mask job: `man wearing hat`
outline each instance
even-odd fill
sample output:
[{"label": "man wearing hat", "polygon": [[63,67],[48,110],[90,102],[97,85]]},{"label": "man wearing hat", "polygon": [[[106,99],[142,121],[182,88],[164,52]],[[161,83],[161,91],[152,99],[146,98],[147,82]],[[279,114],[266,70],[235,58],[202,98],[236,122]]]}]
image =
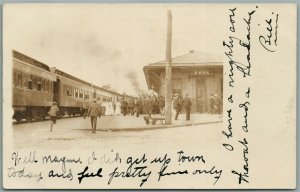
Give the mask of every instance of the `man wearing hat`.
[{"label": "man wearing hat", "polygon": [[96,102],[96,99],[93,99],[93,101],[89,107],[88,110],[88,117],[89,115],[91,119],[92,133],[96,133],[97,120],[97,116],[100,115],[101,111],[99,106]]},{"label": "man wearing hat", "polygon": [[181,100],[178,94],[176,92],[173,102],[173,108],[174,108],[176,112],[175,116],[175,120],[178,120],[178,118],[181,108]]},{"label": "man wearing hat", "polygon": [[186,110],[186,119],[187,121],[190,120],[190,115],[191,101],[188,94],[186,94],[186,97],[185,97],[183,102],[185,110]]},{"label": "man wearing hat", "polygon": [[53,102],[53,104],[50,108],[49,115],[50,115],[51,125],[50,131],[52,132],[53,124],[56,124],[57,115],[59,110],[57,106],[57,102]]}]

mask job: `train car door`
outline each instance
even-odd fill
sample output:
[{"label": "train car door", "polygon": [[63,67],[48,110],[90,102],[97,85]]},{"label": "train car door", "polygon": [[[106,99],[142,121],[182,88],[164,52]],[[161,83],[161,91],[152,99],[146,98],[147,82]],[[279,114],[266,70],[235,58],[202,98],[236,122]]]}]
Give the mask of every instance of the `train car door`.
[{"label": "train car door", "polygon": [[61,92],[60,87],[60,80],[61,79],[57,78],[57,81],[54,82],[53,91],[53,101],[55,101],[59,104],[57,105],[60,106],[60,90]]}]

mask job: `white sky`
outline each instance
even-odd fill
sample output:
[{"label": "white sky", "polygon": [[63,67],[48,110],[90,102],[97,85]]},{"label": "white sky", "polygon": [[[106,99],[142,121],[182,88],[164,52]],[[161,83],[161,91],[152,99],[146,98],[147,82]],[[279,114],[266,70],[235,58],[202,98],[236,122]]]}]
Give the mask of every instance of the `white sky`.
[{"label": "white sky", "polygon": [[[224,50],[222,45],[224,30],[228,24],[223,22],[229,20],[227,10],[215,5],[210,6],[192,5],[151,5],[145,6],[141,5],[109,5],[91,4],[87,5],[73,4],[69,5],[50,4],[38,5],[14,5],[13,11],[3,9],[9,20],[5,21],[5,32],[9,33],[11,38],[5,40],[12,48],[36,59],[50,66],[64,71],[84,80],[100,86],[108,84],[121,92],[134,93],[134,89],[131,80],[127,77],[131,74],[136,74],[136,79],[142,89],[147,89],[143,68],[147,64],[160,61],[165,59],[167,14],[168,9],[172,9],[173,19],[173,48],[172,53],[173,57],[188,53],[190,49],[193,50],[222,55]],[[219,15],[218,20],[215,14]]]}]

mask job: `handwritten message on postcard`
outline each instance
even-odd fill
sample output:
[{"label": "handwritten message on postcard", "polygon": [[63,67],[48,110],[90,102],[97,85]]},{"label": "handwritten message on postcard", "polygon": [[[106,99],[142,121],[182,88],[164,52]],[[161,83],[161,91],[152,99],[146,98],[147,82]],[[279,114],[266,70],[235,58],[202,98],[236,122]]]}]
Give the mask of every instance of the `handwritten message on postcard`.
[{"label": "handwritten message on postcard", "polygon": [[71,4],[5,4],[4,9],[4,55],[3,152],[3,179],[5,188],[26,189],[176,189],[222,189],[295,188],[296,182],[296,5],[292,4],[108,4]]}]

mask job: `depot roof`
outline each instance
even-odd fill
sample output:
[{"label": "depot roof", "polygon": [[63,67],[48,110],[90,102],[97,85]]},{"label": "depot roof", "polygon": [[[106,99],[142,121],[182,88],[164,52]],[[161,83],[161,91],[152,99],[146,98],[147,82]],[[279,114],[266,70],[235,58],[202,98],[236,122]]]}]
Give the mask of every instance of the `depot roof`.
[{"label": "depot roof", "polygon": [[[223,58],[217,55],[209,54],[201,52],[195,51],[190,51],[189,53],[176,57],[172,58],[172,67],[189,67],[208,66],[223,66]],[[163,60],[163,61],[152,63],[144,67],[145,68],[156,68],[165,67],[166,65],[166,60]]]}]

